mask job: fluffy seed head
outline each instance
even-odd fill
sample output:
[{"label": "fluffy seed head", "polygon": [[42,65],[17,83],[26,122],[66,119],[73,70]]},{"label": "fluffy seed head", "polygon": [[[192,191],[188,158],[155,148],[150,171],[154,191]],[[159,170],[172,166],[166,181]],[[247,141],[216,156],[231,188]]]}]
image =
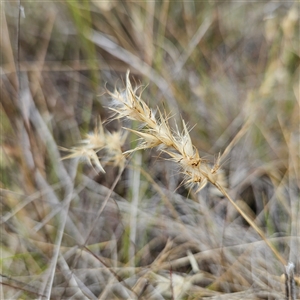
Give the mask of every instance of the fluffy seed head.
[{"label": "fluffy seed head", "polygon": [[117,107],[112,109],[116,114],[116,118],[126,118],[140,122],[144,125],[143,130],[136,130],[126,129],[135,133],[140,137],[141,143],[134,149],[127,151],[126,153],[132,152],[137,150],[151,148],[159,146],[162,151],[168,154],[172,160],[178,163],[181,167],[187,184],[198,184],[197,191],[201,190],[208,181],[214,184],[217,179],[217,174],[220,167],[220,155],[215,163],[212,167],[204,160],[200,156],[198,151],[193,144],[186,123],[182,119],[182,125],[183,129],[181,132],[176,125],[176,130],[171,129],[168,121],[168,117],[158,109],[159,114],[158,119],[146,103],[141,98],[141,96],[136,95],[136,90],[133,89],[129,79],[129,72],[127,72],[126,79],[126,86],[125,91],[119,92],[116,90],[112,93],[108,91],[108,93],[115,101],[119,103]]}]

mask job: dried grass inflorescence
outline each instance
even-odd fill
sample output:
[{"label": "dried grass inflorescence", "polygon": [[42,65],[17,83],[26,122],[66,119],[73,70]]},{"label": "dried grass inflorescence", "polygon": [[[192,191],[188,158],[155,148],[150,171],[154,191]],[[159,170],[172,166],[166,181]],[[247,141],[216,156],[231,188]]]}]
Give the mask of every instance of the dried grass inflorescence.
[{"label": "dried grass inflorescence", "polygon": [[[86,135],[84,139],[80,141],[80,146],[69,149],[60,147],[61,150],[66,151],[72,153],[62,158],[65,159],[74,158],[78,158],[88,162],[92,166],[96,168],[96,170],[105,173],[105,171],[102,165],[104,163],[112,162],[114,166],[119,166],[121,169],[124,168],[125,158],[122,152],[122,147],[126,139],[127,134],[123,131],[119,131],[109,132],[104,129],[100,121],[98,121],[93,132]],[[101,157],[101,163],[97,153],[101,151],[102,156]]]},{"label": "dried grass inflorescence", "polygon": [[181,132],[176,124],[176,129],[171,129],[168,121],[169,117],[158,109],[158,118],[154,112],[137,93],[137,89],[133,89],[129,77],[129,72],[127,72],[126,79],[126,86],[125,90],[121,92],[117,90],[113,92],[107,91],[117,105],[111,109],[116,113],[115,118],[126,118],[140,122],[144,127],[140,130],[126,129],[140,136],[141,143],[134,149],[127,151],[126,153],[138,150],[159,147],[160,150],[168,154],[172,160],[179,164],[182,168],[182,172],[185,176],[185,182],[188,184],[197,184],[199,192],[208,182],[215,184],[218,178],[218,172],[220,168],[220,154],[214,165],[209,164],[207,161],[201,158],[198,151],[192,143],[186,123],[182,119],[182,125],[183,129]]}]

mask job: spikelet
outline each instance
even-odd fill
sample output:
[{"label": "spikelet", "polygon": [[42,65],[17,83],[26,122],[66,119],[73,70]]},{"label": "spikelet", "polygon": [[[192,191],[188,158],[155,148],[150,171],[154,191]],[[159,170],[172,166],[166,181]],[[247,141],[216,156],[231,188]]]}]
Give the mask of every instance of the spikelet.
[{"label": "spikelet", "polygon": [[105,131],[99,119],[96,125],[94,131],[91,133],[86,134],[85,138],[79,142],[80,146],[69,149],[61,147],[58,148],[63,151],[70,152],[70,154],[62,158],[62,160],[66,159],[77,158],[88,162],[88,164],[94,167],[101,172],[105,174],[105,171],[100,160],[97,153],[101,150],[102,157],[101,158],[102,162],[112,162],[114,166],[117,166],[122,169],[124,167],[126,159],[122,151],[122,147],[124,144],[126,139],[127,133],[123,131],[118,131],[112,132]]},{"label": "spikelet", "polygon": [[92,149],[82,146],[83,147],[74,147],[70,149],[59,147],[59,149],[63,151],[69,152],[72,154],[66,155],[66,156],[62,158],[62,160],[74,158],[78,158],[84,161],[87,161],[90,166],[96,166],[100,172],[105,173],[105,171],[101,164],[96,152]]}]

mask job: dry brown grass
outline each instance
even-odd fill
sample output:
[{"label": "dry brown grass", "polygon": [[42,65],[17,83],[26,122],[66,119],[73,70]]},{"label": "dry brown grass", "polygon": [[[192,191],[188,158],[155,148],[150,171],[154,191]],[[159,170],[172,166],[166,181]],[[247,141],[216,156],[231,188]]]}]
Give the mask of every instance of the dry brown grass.
[{"label": "dry brown grass", "polygon": [[[1,182],[1,299],[268,299],[299,298],[300,211],[299,206],[299,3],[285,2],[228,2],[218,3],[193,1],[129,2],[72,1],[60,2],[19,2],[1,2]],[[19,9],[19,5],[24,6],[25,18]],[[125,74],[129,68],[130,78]]]}]

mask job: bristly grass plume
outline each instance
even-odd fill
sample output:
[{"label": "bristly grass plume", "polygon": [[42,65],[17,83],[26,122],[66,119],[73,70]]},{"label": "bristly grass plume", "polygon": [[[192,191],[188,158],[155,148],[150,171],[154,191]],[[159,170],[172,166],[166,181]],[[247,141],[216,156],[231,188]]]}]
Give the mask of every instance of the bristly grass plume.
[{"label": "bristly grass plume", "polygon": [[220,154],[213,166],[201,158],[197,149],[193,144],[185,121],[182,118],[182,126],[184,130],[180,131],[176,123],[176,129],[171,129],[168,120],[169,119],[166,113],[162,113],[158,108],[158,118],[154,112],[136,92],[132,87],[129,77],[129,70],[126,76],[126,86],[125,91],[121,92],[117,90],[113,92],[107,91],[114,101],[120,104],[110,109],[116,113],[115,118],[126,118],[140,122],[144,127],[139,131],[126,128],[139,136],[141,141],[139,145],[134,149],[127,151],[128,152],[157,147],[162,151],[168,154],[172,160],[179,164],[185,177],[186,184],[195,184],[198,186],[197,191],[199,191],[209,182],[215,184],[217,180],[220,167]]},{"label": "bristly grass plume", "polygon": [[[102,124],[99,119],[96,125],[93,132],[86,134],[85,138],[79,142],[79,146],[69,149],[61,147],[59,148],[64,151],[71,152],[71,154],[65,156],[63,159],[78,158],[84,161],[87,161],[89,165],[96,168],[96,170],[100,172],[105,173],[105,171],[102,165],[106,163],[110,163],[123,169],[125,162],[125,157],[122,152],[122,147],[126,139],[127,133],[121,130],[119,131],[110,132],[104,129]],[[98,153],[101,151],[101,158],[99,159]]]}]

